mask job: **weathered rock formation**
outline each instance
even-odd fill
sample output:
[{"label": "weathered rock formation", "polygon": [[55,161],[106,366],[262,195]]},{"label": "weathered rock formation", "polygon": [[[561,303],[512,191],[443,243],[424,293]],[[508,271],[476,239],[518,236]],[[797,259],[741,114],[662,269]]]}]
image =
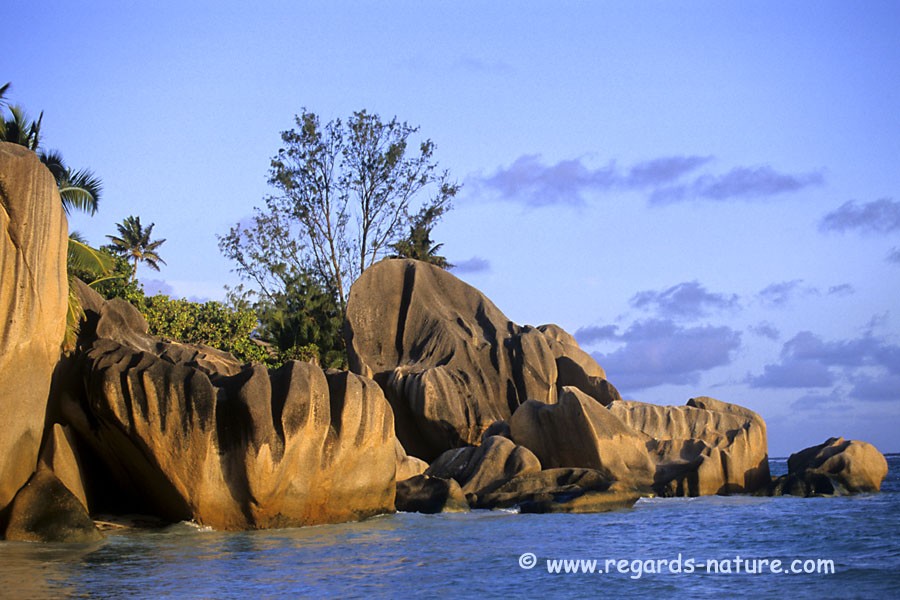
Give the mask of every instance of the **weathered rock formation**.
[{"label": "weathered rock formation", "polygon": [[5,539],[20,541],[80,543],[97,541],[102,537],[81,501],[59,480],[49,468],[40,467],[16,495],[10,507],[9,521],[5,533]]},{"label": "weathered rock formation", "polygon": [[469,497],[473,507],[490,509],[517,507],[524,513],[575,512],[600,512],[631,507],[641,495],[629,486],[621,487],[606,471],[578,468],[555,468],[534,472],[523,473],[494,490]]},{"label": "weathered rock formation", "polygon": [[412,477],[423,474],[429,467],[428,463],[418,458],[407,455],[401,443],[397,439],[395,445],[396,469],[396,473],[395,477],[397,482],[403,481]]},{"label": "weathered rock formation", "polygon": [[443,512],[467,512],[469,508],[466,498],[460,486],[454,479],[442,478],[421,474],[397,483],[395,504],[398,511],[431,514]]},{"label": "weathered rock formation", "polygon": [[531,401],[525,403],[512,415],[509,424],[513,441],[531,450],[545,469],[568,467],[593,469],[607,474],[608,479],[620,482],[620,486],[648,492],[654,480],[655,469],[647,449],[647,438],[624,423],[611,411],[577,388],[565,387],[557,405],[549,405]]},{"label": "weathered rock formation", "polygon": [[104,302],[81,286],[87,317],[81,337],[83,395],[65,400],[62,413],[108,469],[113,479],[143,502],[148,512],[173,520],[191,519],[221,529],[236,529],[296,526],[358,519],[393,510],[396,457],[392,413],[379,387],[372,381],[347,372],[328,374],[308,363],[291,362],[271,373],[257,364],[240,365],[229,355],[208,348],[163,342],[147,335],[147,326],[137,311],[123,301]]},{"label": "weathered rock formation", "polygon": [[483,494],[499,487],[515,477],[529,473],[535,473],[541,471],[541,464],[535,455],[525,447],[516,445],[509,439],[498,436],[490,436],[479,446],[470,446],[446,451],[431,464],[426,472],[428,475],[456,480],[462,487],[464,494]]},{"label": "weathered rock formation", "polygon": [[374,379],[382,386],[394,411],[398,437],[408,453],[429,461],[449,449],[479,442],[485,430],[495,421],[507,419],[525,400],[554,403],[563,385],[585,385],[587,393],[599,396],[601,400],[618,396],[614,389],[604,382],[602,369],[559,328],[549,327],[542,330],[515,325],[481,293],[440,268],[413,260],[385,260],[367,269],[351,288],[345,330],[351,371]]},{"label": "weathered rock formation", "polygon": [[618,401],[611,404],[608,410],[628,426],[647,437],[646,446],[655,464],[654,491],[663,496],[690,496],[741,493],[752,493],[766,488],[771,480],[768,465],[766,425],[754,411],[706,397],[690,399],[686,406],[663,406],[631,401]]},{"label": "weathered rock formation", "polygon": [[0,290],[0,438],[0,515],[34,471],[37,463],[52,374],[59,357],[65,329],[68,291],[66,274],[67,224],[54,179],[34,153],[21,146],[0,142]]},{"label": "weathered rock formation", "polygon": [[788,462],[788,474],[775,479],[769,489],[769,495],[788,495],[804,496],[827,495],[841,495],[879,491],[888,470],[886,458],[873,446],[865,442],[840,438],[829,438],[822,444],[805,449],[790,456]]},{"label": "weathered rock formation", "polygon": [[368,269],[352,287],[344,330],[353,372],[325,372],[309,363],[291,362],[272,372],[257,364],[241,364],[227,353],[203,346],[167,342],[148,335],[146,321],[124,300],[105,301],[81,283],[75,287],[86,311],[75,353],[59,361],[67,305],[66,224],[54,179],[30,151],[0,142],[0,482],[0,528],[10,540],[94,541],[99,536],[88,510],[142,511],[171,521],[189,519],[221,529],[283,527],[354,520],[398,509],[429,512],[518,506],[523,512],[591,512],[629,506],[642,494],[687,495],[761,492],[813,495],[877,491],[888,469],[884,457],[869,444],[837,438],[790,457],[790,474],[771,483],[768,471],[765,422],[750,410],[708,398],[694,398],[681,408],[622,401],[601,367],[559,326],[523,327],[509,321],[484,295],[437,267],[410,260],[386,260]]}]

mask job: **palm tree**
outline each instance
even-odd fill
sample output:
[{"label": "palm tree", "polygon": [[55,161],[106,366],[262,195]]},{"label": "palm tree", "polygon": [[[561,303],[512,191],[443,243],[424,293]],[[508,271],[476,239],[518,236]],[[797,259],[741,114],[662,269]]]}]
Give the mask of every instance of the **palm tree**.
[{"label": "palm tree", "polygon": [[159,271],[159,263],[166,264],[158,255],[157,249],[167,240],[163,239],[151,241],[150,237],[155,224],[151,223],[146,229],[142,226],[139,217],[129,216],[121,223],[116,225],[119,236],[106,235],[111,241],[112,250],[133,261],[134,265],[132,276],[132,282],[136,279],[137,265],[142,262],[154,270]]},{"label": "palm tree", "polygon": [[61,200],[67,215],[74,209],[94,215],[99,207],[99,200],[102,189],[102,181],[88,169],[74,171],[64,164],[61,154],[57,151],[41,152],[39,154],[40,161],[52,172],[58,186]]},{"label": "palm tree", "polygon": [[449,269],[453,267],[445,257],[437,254],[443,244],[434,244],[430,237],[433,228],[437,221],[447,209],[442,206],[433,204],[422,208],[411,224],[408,237],[400,240],[391,246],[395,253],[391,258],[408,258],[427,262],[444,269]]},{"label": "palm tree", "polygon": [[[7,107],[9,111],[9,118],[0,119],[0,140],[24,146],[32,151],[36,151],[40,143],[40,131],[43,113],[39,115],[37,121],[30,121],[26,112],[21,106],[13,105]],[[5,92],[9,85],[7,83],[3,90]]]}]

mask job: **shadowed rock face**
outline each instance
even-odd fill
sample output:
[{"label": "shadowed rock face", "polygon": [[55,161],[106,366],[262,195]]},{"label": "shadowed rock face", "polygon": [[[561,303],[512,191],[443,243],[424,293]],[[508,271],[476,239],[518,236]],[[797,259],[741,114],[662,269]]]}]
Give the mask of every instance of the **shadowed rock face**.
[{"label": "shadowed rock face", "polygon": [[641,495],[627,486],[621,487],[606,471],[578,468],[555,468],[534,472],[524,473],[510,480],[495,490],[471,497],[472,506],[478,508],[504,508],[518,506],[523,513],[543,513],[560,512],[569,513],[602,512],[631,507]]},{"label": "shadowed rock face", "polygon": [[[579,378],[598,395],[614,393],[602,385],[602,369],[574,344],[572,337],[555,327],[548,333],[514,324],[481,293],[440,268],[413,260],[385,260],[366,270],[350,290],[345,331],[351,370],[378,381],[394,409],[398,436],[408,453],[430,461],[447,449],[478,443],[484,431],[495,421],[507,419],[525,400],[555,403],[560,385]],[[559,379],[559,362],[564,363],[568,379]]]},{"label": "shadowed rock face", "polygon": [[432,514],[443,512],[467,512],[469,508],[466,498],[459,484],[453,479],[447,479],[421,474],[398,482],[396,492],[396,506],[398,511]]},{"label": "shadowed rock face", "polygon": [[270,374],[262,365],[240,365],[230,355],[202,347],[164,343],[146,335],[146,324],[133,308],[121,302],[104,303],[82,288],[88,306],[100,307],[99,314],[89,308],[82,356],[84,397],[66,401],[62,409],[67,419],[103,462],[117,482],[143,499],[152,513],[174,520],[191,519],[221,529],[285,527],[354,520],[393,510],[396,441],[391,411],[379,387],[373,381],[348,373],[327,374],[309,363],[291,362]]},{"label": "shadowed rock face", "polygon": [[831,438],[822,444],[808,448],[791,455],[788,461],[789,473],[775,480],[769,490],[769,495],[780,495],[785,494],[801,496],[826,495],[839,495],[879,491],[882,482],[889,470],[885,457],[873,446],[865,442],[840,438]]},{"label": "shadowed rock face", "polygon": [[47,468],[39,468],[17,494],[11,505],[9,523],[4,534],[7,540],[43,542],[83,543],[97,541],[103,538],[95,526],[81,501]]},{"label": "shadowed rock face", "polygon": [[67,223],[54,179],[34,153],[21,146],[0,142],[0,285],[0,429],[0,514],[29,478],[36,467],[52,374],[58,359],[65,329],[68,291],[66,271]]},{"label": "shadowed rock face", "polygon": [[663,406],[631,401],[616,401],[608,409],[626,424],[648,437],[647,447],[656,465],[654,488],[657,494],[665,496],[690,496],[737,493],[752,493],[766,488],[771,480],[768,467],[766,426],[763,420],[754,412],[740,406],[719,401],[711,398],[702,397],[689,400],[686,406]]}]

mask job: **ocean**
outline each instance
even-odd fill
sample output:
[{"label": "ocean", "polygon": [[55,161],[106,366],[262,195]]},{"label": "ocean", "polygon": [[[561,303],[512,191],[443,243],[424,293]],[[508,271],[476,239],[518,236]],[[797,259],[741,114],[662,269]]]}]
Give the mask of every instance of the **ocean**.
[{"label": "ocean", "polygon": [[[538,515],[493,511],[434,515],[400,514],[377,517],[361,523],[225,534],[184,522],[158,530],[130,530],[110,533],[105,540],[93,545],[61,545],[0,542],[0,598],[228,598],[415,597],[420,596],[582,598],[610,597],[689,597],[900,598],[900,455],[887,456],[890,470],[880,494],[832,498],[707,497],[684,499],[641,499],[633,509],[600,514]],[[773,475],[786,471],[786,459],[771,460]]]}]

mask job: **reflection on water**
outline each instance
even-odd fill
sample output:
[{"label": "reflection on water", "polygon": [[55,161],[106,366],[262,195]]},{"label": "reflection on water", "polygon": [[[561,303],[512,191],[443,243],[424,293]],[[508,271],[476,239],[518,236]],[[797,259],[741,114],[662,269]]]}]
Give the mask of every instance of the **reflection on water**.
[{"label": "reflection on water", "polygon": [[[883,494],[840,498],[759,498],[749,497],[639,500],[634,509],[594,515],[518,515],[502,512],[477,511],[469,514],[431,515],[400,514],[375,518],[362,523],[225,534],[184,523],[157,530],[123,530],[111,532],[105,540],[91,545],[43,545],[0,541],[0,597],[176,597],[207,598],[438,595],[488,596],[521,595],[555,597],[587,597],[644,594],[663,596],[720,597],[727,594],[790,595],[798,597],[900,597],[900,484],[898,460],[893,458]],[[647,574],[638,581],[625,575],[550,574],[544,561],[549,558],[596,559],[672,559],[678,554],[703,560],[737,556],[764,558],[830,558],[836,562],[836,575],[748,576]],[[524,552],[536,553],[539,565],[530,571],[519,567],[518,558]]]}]

